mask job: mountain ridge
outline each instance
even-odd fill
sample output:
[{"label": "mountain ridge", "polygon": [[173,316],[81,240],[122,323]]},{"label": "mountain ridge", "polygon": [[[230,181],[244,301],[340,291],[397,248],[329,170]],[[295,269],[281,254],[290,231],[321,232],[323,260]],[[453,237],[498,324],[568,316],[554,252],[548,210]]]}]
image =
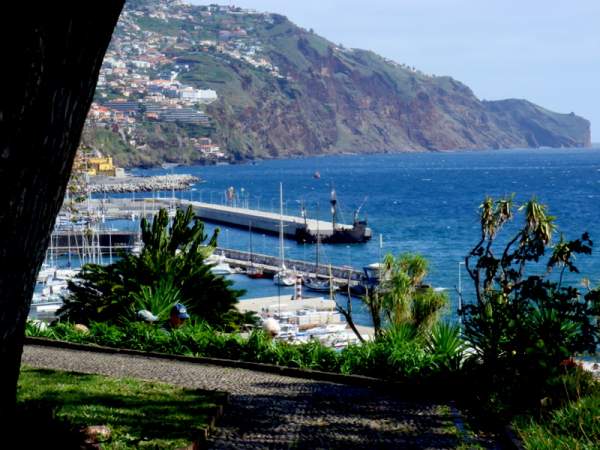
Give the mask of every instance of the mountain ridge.
[{"label": "mountain ridge", "polygon": [[[512,99],[488,101],[478,99],[468,86],[448,76],[431,76],[367,50],[348,49],[334,44],[311,31],[300,28],[280,14],[259,13],[232,7],[190,5],[174,2],[145,0],[127,4],[125,17],[115,33],[113,48],[129,33],[150,41],[168,37],[176,39],[175,43],[157,46],[167,62],[150,70],[151,76],[159,76],[175,69],[179,81],[194,88],[215,90],[219,99],[203,107],[211,125],[192,130],[178,123],[165,128],[164,124],[140,125],[145,134],[137,132],[131,140],[123,139],[115,158],[126,165],[151,165],[163,162],[204,162],[196,152],[191,135],[208,137],[223,149],[227,159],[234,161],[250,159],[349,152],[356,153],[533,147],[589,147],[591,143],[590,122],[578,116],[553,112],[526,100]],[[88,144],[95,144],[95,131],[87,130]]]}]

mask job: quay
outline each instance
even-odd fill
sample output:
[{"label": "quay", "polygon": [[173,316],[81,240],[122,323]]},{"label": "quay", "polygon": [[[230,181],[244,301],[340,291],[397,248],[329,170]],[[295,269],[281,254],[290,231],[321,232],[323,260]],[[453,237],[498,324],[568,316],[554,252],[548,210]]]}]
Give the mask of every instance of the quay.
[{"label": "quay", "polygon": [[[197,217],[207,222],[227,225],[248,230],[251,226],[254,231],[275,235],[279,235],[281,223],[285,237],[301,241],[308,236],[314,239],[318,236],[321,242],[363,242],[371,238],[371,229],[367,227],[356,229],[357,224],[352,225],[335,223],[335,228],[332,222],[288,215],[281,216],[277,213],[237,207],[180,199],[157,198],[131,199],[122,199],[111,198],[107,199],[92,199],[88,203],[105,216],[111,218],[128,218],[144,216],[155,214],[160,207],[172,210],[176,208],[186,208],[191,205]],[[313,239],[306,242],[314,242]]]},{"label": "quay", "polygon": [[[214,253],[223,255],[227,263],[233,267],[245,269],[252,265],[262,269],[267,275],[272,275],[280,270],[279,258],[274,256],[252,253],[236,250],[218,248]],[[293,269],[301,275],[304,276],[315,274],[325,277],[329,276],[329,265],[321,265],[317,268],[316,264],[313,262],[298,260],[286,259],[286,265],[289,269]],[[335,283],[339,285],[347,285],[350,279],[350,285],[358,284],[364,274],[356,269],[349,266],[331,266],[331,275]]]},{"label": "quay", "polygon": [[[54,255],[65,255],[69,253],[76,255],[83,251],[98,251],[103,254],[117,254],[119,250],[130,252],[138,244],[139,236],[138,232],[122,230],[103,230],[92,233],[86,233],[86,231],[69,231],[61,230],[53,233],[49,250]],[[252,265],[262,269],[266,275],[272,275],[280,270],[280,261],[278,257],[269,255],[253,253],[220,247],[215,250],[216,254],[223,255],[227,263],[234,268],[246,269]],[[314,262],[291,259],[286,259],[287,268],[293,269],[303,276],[315,274],[324,277],[329,277],[329,266],[321,264],[318,268]],[[347,285],[350,279],[350,285],[355,285],[361,280],[362,272],[349,266],[331,266],[331,275],[335,283],[339,285]]]}]

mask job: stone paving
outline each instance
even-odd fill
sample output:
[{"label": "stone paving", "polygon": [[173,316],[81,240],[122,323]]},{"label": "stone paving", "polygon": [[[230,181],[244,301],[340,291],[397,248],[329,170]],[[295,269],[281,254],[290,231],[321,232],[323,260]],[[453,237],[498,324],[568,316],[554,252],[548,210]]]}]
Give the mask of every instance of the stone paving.
[{"label": "stone paving", "polygon": [[476,444],[482,448],[499,448],[489,436],[471,434],[466,438],[459,419],[448,405],[430,402],[405,401],[371,389],[289,377],[248,370],[143,357],[70,350],[28,345],[24,348],[23,363],[33,367],[101,374],[118,377],[130,377],[163,382],[190,388],[225,391],[230,393],[230,401],[209,442],[210,448],[227,449],[299,448],[306,449],[329,449],[333,448],[356,449],[397,449],[412,448],[425,449],[468,448]]}]

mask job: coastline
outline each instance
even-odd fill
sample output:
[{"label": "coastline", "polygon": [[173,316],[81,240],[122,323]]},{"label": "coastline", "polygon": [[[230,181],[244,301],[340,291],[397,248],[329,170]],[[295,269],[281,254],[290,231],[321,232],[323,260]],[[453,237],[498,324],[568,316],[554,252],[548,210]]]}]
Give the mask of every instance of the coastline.
[{"label": "coastline", "polygon": [[[588,147],[523,147],[501,148],[485,148],[471,149],[467,148],[445,149],[417,149],[395,150],[358,151],[354,152],[344,151],[339,151],[328,153],[297,155],[299,154],[291,154],[273,157],[264,157],[250,158],[238,160],[231,160],[220,162],[199,162],[201,161],[174,163],[180,167],[196,167],[257,165],[262,162],[284,160],[303,160],[315,158],[343,157],[395,155],[408,154],[452,154],[461,153],[465,154],[472,153],[492,153],[505,152],[550,151],[579,150],[589,151],[590,150],[600,150],[600,143],[593,143]],[[162,168],[163,162],[159,162],[155,165],[139,165],[123,166],[127,170],[140,170],[157,169]]]}]

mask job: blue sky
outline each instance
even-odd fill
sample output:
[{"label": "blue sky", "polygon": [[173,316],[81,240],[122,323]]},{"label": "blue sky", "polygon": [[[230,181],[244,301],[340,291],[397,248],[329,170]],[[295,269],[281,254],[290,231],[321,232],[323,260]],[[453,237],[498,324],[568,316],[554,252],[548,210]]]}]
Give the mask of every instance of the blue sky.
[{"label": "blue sky", "polygon": [[567,113],[572,111],[592,121],[592,140],[600,143],[600,0],[331,0],[220,0],[220,4],[229,4],[283,14],[302,27],[309,28],[332,41],[345,46],[372,50],[384,56],[436,75],[449,75],[465,83],[482,99],[525,98],[551,110]]}]

